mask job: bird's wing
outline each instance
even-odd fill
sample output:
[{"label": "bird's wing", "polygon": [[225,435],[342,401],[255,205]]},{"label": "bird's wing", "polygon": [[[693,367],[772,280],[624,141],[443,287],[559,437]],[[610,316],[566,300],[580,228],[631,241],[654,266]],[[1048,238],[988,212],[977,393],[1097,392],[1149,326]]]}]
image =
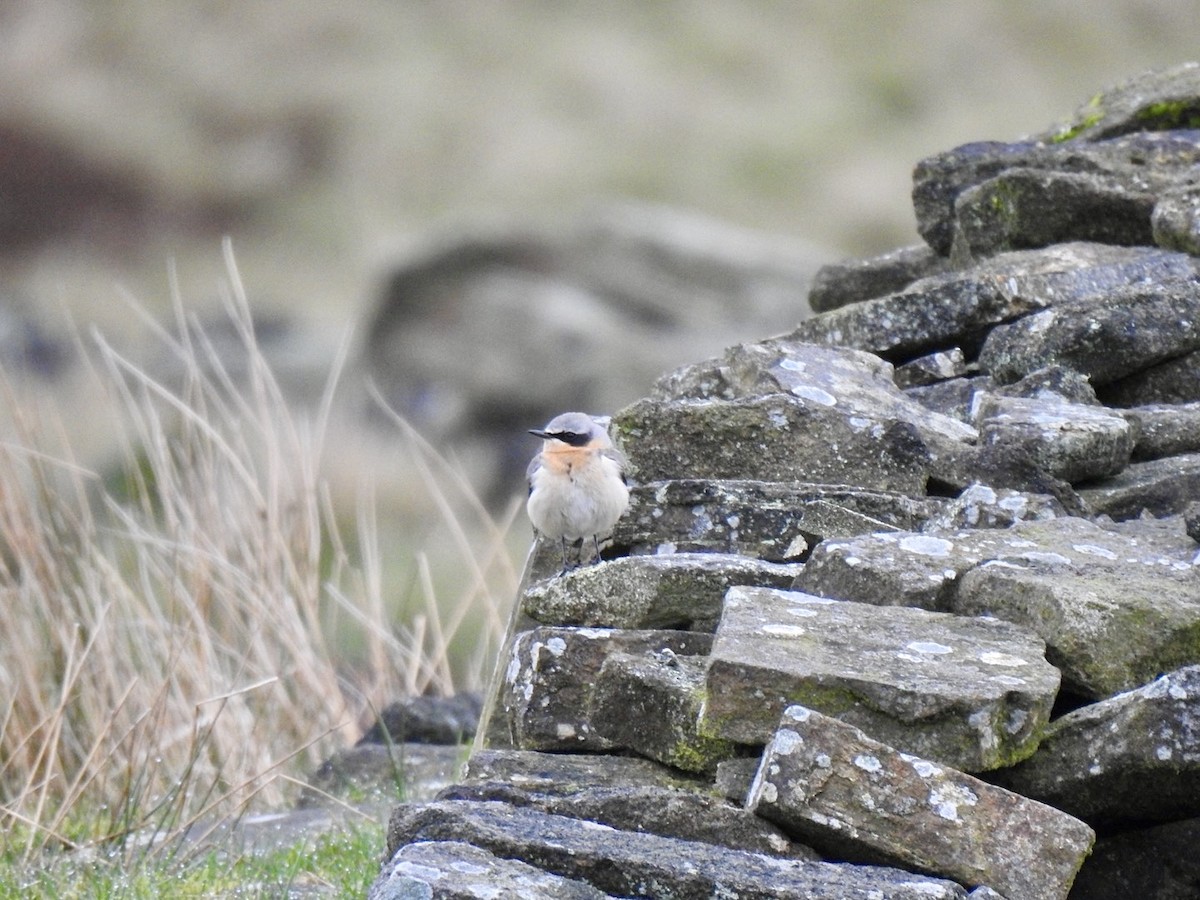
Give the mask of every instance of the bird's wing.
[{"label": "bird's wing", "polygon": [[619,450],[613,447],[609,447],[601,451],[601,455],[610,459],[617,463],[619,468],[622,481],[628,484],[628,480],[625,474],[625,470],[628,464],[626,456]]},{"label": "bird's wing", "polygon": [[526,470],[526,476],[528,491],[532,494],[533,486],[533,476],[542,466],[542,457],[540,453],[532,458]]}]

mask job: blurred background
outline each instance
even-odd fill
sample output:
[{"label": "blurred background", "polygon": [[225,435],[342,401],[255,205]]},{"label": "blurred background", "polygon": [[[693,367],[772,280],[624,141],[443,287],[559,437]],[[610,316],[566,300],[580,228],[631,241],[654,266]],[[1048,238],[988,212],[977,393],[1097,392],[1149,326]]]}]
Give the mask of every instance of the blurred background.
[{"label": "blurred background", "polygon": [[[655,373],[737,341],[784,330],[805,314],[803,283],[823,261],[878,253],[917,242],[909,200],[911,166],[920,158],[970,140],[1012,140],[1048,127],[1103,88],[1145,69],[1170,66],[1198,55],[1200,18],[1187,0],[1096,0],[1092,2],[775,2],[610,0],[602,3],[238,0],[2,0],[0,24],[0,362],[14,385],[11,407],[35,397],[58,405],[81,460],[102,468],[115,443],[112,422],[91,397],[75,341],[86,348],[94,329],[150,367],[163,364],[146,317],[170,319],[173,290],[200,323],[221,331],[222,237],[230,237],[264,351],[299,403],[318,394],[340,345],[347,350],[346,391],[330,476],[335,496],[355,496],[364,470],[380,489],[380,519],[421,517],[432,501],[417,499],[412,462],[397,450],[396,427],[360,386],[364,380],[465,469],[494,512],[521,492],[515,473],[535,448],[523,432],[568,404],[606,413],[646,392]],[[459,263],[489,283],[462,281]],[[523,402],[545,383],[566,386]],[[636,289],[621,280],[642,266]]]}]

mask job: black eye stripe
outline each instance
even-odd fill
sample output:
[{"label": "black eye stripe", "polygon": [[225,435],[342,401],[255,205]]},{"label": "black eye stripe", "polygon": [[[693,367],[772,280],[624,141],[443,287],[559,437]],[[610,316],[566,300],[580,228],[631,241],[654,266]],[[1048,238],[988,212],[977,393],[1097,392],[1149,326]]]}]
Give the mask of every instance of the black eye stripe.
[{"label": "black eye stripe", "polygon": [[571,446],[579,447],[587,444],[590,440],[591,435],[565,431],[560,432],[554,432],[549,435]]}]

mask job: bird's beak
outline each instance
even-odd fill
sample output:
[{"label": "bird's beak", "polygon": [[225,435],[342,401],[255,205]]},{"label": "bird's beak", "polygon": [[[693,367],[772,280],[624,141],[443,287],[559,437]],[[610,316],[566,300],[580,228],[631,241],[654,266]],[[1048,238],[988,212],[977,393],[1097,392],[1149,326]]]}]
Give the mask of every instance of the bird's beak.
[{"label": "bird's beak", "polygon": [[542,439],[549,439],[550,436],[543,430],[531,429],[527,432]]}]

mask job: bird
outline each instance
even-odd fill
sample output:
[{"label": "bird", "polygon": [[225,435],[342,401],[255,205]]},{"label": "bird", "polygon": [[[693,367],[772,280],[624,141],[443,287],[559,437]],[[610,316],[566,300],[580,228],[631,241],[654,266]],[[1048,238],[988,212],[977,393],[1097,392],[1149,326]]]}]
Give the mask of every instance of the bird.
[{"label": "bird", "polygon": [[541,450],[531,461],[526,472],[529,486],[527,513],[537,533],[549,540],[559,542],[562,554],[562,575],[569,571],[567,543],[579,546],[577,567],[583,564],[584,541],[590,537],[595,549],[594,563],[600,560],[599,537],[609,534],[628,506],[629,490],[624,476],[625,458],[613,445],[603,424],[585,413],[569,412],[554,417],[543,429],[529,429],[529,433],[544,440]]}]

